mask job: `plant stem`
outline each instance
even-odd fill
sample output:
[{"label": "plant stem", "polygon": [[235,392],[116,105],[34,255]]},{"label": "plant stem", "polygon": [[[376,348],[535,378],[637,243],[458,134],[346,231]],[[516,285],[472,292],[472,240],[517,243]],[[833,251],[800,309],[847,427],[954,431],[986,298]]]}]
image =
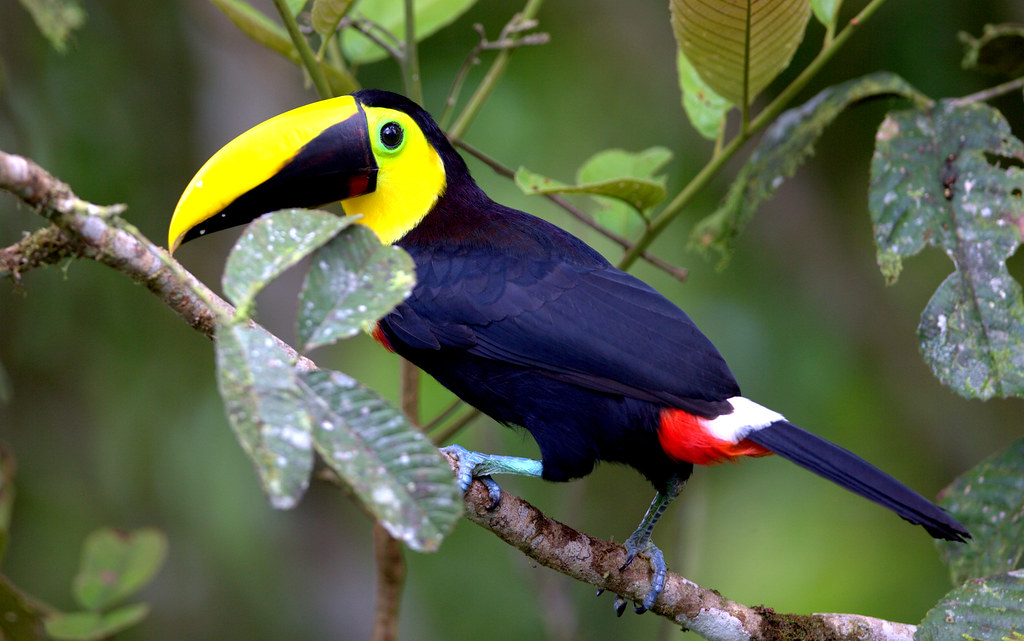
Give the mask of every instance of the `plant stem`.
[{"label": "plant stem", "polygon": [[301,32],[295,19],[284,0],[274,0],[275,6],[309,75],[316,90],[321,99],[326,99],[333,96],[330,86],[318,61],[308,42]]},{"label": "plant stem", "polygon": [[1000,96],[1013,91],[1020,90],[1024,85],[1024,76],[975,93],[955,99],[950,102],[958,106],[963,106],[969,104],[986,101]]},{"label": "plant stem", "polygon": [[404,0],[405,20],[405,32],[404,55],[400,62],[403,76],[403,82],[406,94],[411,99],[419,104],[423,104],[423,98],[418,57],[418,48],[415,33],[415,16],[413,0]]},{"label": "plant stem", "polygon": [[[498,54],[465,107],[447,133],[452,138],[461,138],[477,115],[507,66],[512,49],[503,49]],[[543,4],[543,0],[528,0],[521,13],[521,19],[530,20],[534,18]]]},{"label": "plant stem", "polygon": [[781,113],[786,107],[835,54],[860,26],[875,13],[886,0],[871,0],[815,58],[782,92],[726,145],[719,154],[715,155],[664,208],[636,242],[621,258],[618,265],[620,269],[628,269],[643,253],[670,222],[676,218],[690,201],[714,176],[748,139]]}]

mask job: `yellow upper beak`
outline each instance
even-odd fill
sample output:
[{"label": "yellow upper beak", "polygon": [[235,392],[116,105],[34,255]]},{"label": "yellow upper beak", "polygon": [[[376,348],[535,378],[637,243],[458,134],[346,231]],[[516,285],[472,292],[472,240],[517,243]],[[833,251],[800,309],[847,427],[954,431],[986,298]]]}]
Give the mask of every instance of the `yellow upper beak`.
[{"label": "yellow upper beak", "polygon": [[176,207],[169,227],[168,246],[172,252],[182,243],[207,233],[246,223],[265,213],[288,207],[314,207],[370,192],[376,188],[377,165],[370,144],[366,117],[360,104],[351,96],[342,96],[294,109],[257,125],[228,143],[205,163],[185,189]]}]

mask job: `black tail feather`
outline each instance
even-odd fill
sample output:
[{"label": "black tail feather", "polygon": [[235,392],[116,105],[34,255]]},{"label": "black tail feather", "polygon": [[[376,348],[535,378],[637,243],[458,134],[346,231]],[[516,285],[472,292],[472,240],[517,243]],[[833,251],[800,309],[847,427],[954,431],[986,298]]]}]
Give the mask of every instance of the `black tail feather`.
[{"label": "black tail feather", "polygon": [[853,453],[786,421],[778,421],[767,427],[748,434],[746,438],[791,461],[857,494],[890,509],[907,521],[921,525],[935,538],[962,542],[971,537],[965,527],[927,499]]}]

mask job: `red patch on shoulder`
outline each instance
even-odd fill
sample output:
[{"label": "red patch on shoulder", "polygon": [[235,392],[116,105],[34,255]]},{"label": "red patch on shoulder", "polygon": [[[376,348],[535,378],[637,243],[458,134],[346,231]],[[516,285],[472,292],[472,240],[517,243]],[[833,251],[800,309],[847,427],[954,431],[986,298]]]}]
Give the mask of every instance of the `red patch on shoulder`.
[{"label": "red patch on shoulder", "polygon": [[673,459],[703,465],[717,464],[726,461],[732,461],[741,456],[759,457],[771,454],[769,450],[747,439],[735,442],[717,438],[704,427],[708,420],[678,409],[666,409],[661,412],[658,433],[660,444],[667,455]]},{"label": "red patch on shoulder", "polygon": [[382,346],[386,349],[391,352],[395,351],[387,338],[384,334],[378,322],[371,333],[371,336]]}]

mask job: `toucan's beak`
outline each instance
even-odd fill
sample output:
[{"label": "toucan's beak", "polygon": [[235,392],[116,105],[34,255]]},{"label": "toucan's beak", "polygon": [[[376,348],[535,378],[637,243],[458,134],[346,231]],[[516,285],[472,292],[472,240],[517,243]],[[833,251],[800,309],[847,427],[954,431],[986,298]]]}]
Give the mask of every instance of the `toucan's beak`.
[{"label": "toucan's beak", "polygon": [[257,125],[228,143],[205,163],[186,188],[175,209],[169,228],[168,245],[172,252],[182,243],[205,234],[248,223],[264,213],[290,207],[315,207],[375,191],[377,164],[371,149],[366,118],[361,106],[352,96],[342,96],[294,109]]}]

